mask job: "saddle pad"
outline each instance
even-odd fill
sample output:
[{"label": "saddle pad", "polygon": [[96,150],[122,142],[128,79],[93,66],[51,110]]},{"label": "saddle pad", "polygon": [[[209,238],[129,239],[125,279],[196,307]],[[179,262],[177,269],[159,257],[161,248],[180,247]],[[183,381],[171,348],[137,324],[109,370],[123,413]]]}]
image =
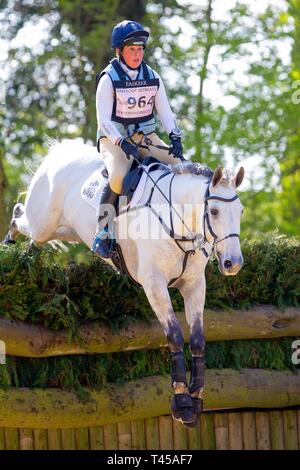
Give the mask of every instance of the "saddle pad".
[{"label": "saddle pad", "polygon": [[[98,210],[101,196],[104,187],[107,183],[107,179],[102,176],[101,172],[103,168],[94,171],[90,177],[86,180],[82,186],[81,191],[81,196],[84,201],[97,210]],[[130,208],[138,204],[142,197],[144,192],[147,180],[147,174],[143,171],[141,178],[135,191],[130,202]],[[151,171],[150,170],[153,165],[157,165],[157,163],[153,163],[146,167],[146,172]]]},{"label": "saddle pad", "polygon": [[[136,189],[134,193],[130,202],[130,207],[132,207],[138,204],[142,197],[145,189],[146,182],[148,177],[145,171],[143,171],[140,180]],[[147,171],[149,171],[149,168],[151,165],[147,168]]]},{"label": "saddle pad", "polygon": [[92,207],[98,210],[100,201],[100,198],[104,187],[107,183],[107,179],[102,176],[101,172],[104,168],[97,168],[91,175],[83,184],[81,190],[81,196],[84,201]]}]

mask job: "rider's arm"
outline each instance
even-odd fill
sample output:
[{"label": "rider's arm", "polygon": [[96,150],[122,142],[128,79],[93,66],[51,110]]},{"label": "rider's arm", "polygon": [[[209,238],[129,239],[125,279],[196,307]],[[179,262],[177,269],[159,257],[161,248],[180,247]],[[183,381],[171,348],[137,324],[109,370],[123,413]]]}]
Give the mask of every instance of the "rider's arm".
[{"label": "rider's arm", "polygon": [[164,84],[160,75],[156,72],[154,72],[156,78],[158,78],[160,82],[159,88],[155,97],[155,109],[165,131],[169,134],[173,129],[177,128],[176,120],[174,115],[170,107],[165,88]]},{"label": "rider's arm", "polygon": [[104,74],[101,78],[98,85],[96,95],[96,109],[98,126],[106,136],[110,139],[113,144],[116,144],[122,137],[119,131],[114,124],[111,119],[113,107],[114,99],[114,92],[112,83],[110,78],[108,74]]}]

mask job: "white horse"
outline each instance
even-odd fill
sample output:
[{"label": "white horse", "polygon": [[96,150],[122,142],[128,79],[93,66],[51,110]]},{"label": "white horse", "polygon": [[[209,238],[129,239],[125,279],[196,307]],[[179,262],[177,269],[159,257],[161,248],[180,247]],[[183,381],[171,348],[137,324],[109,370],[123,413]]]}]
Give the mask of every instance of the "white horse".
[{"label": "white horse", "polygon": [[[153,189],[153,183],[148,177],[142,199],[139,204],[128,211],[121,211],[115,222],[117,241],[122,250],[129,274],[142,286],[167,338],[171,353],[173,394],[172,405],[172,416],[188,426],[195,426],[202,407],[202,393],[204,385],[204,356],[205,342],[203,330],[203,315],[206,287],[204,270],[213,249],[217,257],[220,271],[225,275],[236,275],[243,264],[239,238],[242,206],[235,189],[242,183],[245,170],[241,167],[235,176],[219,167],[213,172],[197,163],[186,162],[169,168],[161,167],[150,173],[157,184]],[[99,167],[99,178],[103,178],[100,171],[104,166],[95,148],[78,142],[66,141],[53,146],[34,176],[29,187],[24,205],[19,203],[14,207],[13,216],[4,242],[15,242],[18,232],[28,236],[38,245],[53,240],[83,242],[91,249],[97,220],[96,210],[85,202],[81,195],[81,188],[90,175]],[[186,317],[190,330],[190,348],[192,356],[192,365],[189,386],[187,382],[183,353],[184,339],[169,296],[168,288],[171,284],[179,290],[184,299]],[[143,229],[147,226],[148,233],[146,237]],[[166,203],[166,197],[172,201]]]}]

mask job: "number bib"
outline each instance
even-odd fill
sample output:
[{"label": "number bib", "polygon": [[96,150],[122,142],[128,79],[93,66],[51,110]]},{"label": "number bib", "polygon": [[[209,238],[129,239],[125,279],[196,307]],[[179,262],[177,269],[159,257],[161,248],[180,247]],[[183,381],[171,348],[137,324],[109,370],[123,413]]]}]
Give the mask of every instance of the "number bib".
[{"label": "number bib", "polygon": [[114,81],[115,96],[115,100],[113,112],[113,120],[127,124],[143,122],[149,120],[153,115],[153,111],[156,93],[157,93],[159,85],[159,79],[145,79],[139,80],[132,81],[126,80]]}]

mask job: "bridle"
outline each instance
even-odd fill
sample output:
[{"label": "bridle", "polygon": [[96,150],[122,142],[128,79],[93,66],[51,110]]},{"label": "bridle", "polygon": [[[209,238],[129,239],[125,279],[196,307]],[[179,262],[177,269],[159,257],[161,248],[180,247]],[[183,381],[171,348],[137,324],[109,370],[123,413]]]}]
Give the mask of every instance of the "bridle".
[{"label": "bridle", "polygon": [[[170,222],[170,229],[169,234],[171,238],[173,238],[181,250],[185,252],[178,242],[188,242],[188,241],[193,243],[193,250],[188,251],[194,252],[199,248],[206,257],[210,256],[204,248],[205,243],[211,244],[207,237],[206,230],[206,225],[210,234],[213,238],[212,247],[212,253],[214,250],[217,254],[217,244],[229,238],[234,237],[240,238],[240,235],[237,233],[230,233],[221,239],[218,239],[218,235],[214,232],[210,222],[208,204],[208,200],[217,200],[230,203],[240,198],[236,195],[231,198],[224,198],[219,196],[211,195],[209,189],[211,178],[207,183],[207,188],[204,197],[203,229],[203,236],[198,234],[195,235],[190,238],[186,237],[181,237],[175,236],[174,229],[173,217],[172,192],[172,186],[175,174],[172,175],[169,186],[169,194]],[[177,213],[178,217],[181,219],[182,223],[186,226],[181,216]],[[201,245],[195,248],[195,243],[199,245],[199,240]],[[191,230],[187,230],[192,234]]]},{"label": "bridle", "polygon": [[[195,254],[197,249],[198,249],[208,258],[214,251],[218,257],[219,253],[217,249],[217,244],[228,238],[235,237],[240,238],[239,233],[230,233],[221,239],[218,239],[218,235],[213,230],[210,222],[208,206],[208,200],[217,200],[230,203],[240,198],[236,195],[229,199],[218,196],[211,195],[209,189],[211,178],[207,182],[207,187],[204,198],[203,230],[203,234],[195,234],[189,229],[183,219],[173,206],[172,201],[172,187],[174,179],[177,174],[173,173],[169,183],[168,198],[157,185],[158,181],[171,174],[169,169],[160,175],[155,182],[151,176],[150,178],[154,184],[151,190],[147,202],[134,208],[127,207],[127,212],[143,208],[148,207],[158,219],[165,232],[174,240],[176,244],[184,254],[181,274],[169,282],[168,287],[169,287],[182,276],[185,270],[189,256]],[[162,218],[156,211],[151,204],[151,202],[155,188],[157,188],[169,204],[169,212],[170,226],[167,225]],[[192,237],[191,238],[175,234],[174,229],[173,213],[175,212]],[[192,242],[193,248],[189,250],[184,249],[181,245],[182,242]],[[209,255],[204,246],[207,243],[212,245],[211,253]],[[212,244],[208,239],[206,233],[206,224],[210,234],[213,238]],[[151,175],[145,170],[149,177]]]},{"label": "bridle", "polygon": [[213,238],[213,246],[212,251],[215,251],[218,255],[217,244],[223,241],[228,238],[235,237],[240,238],[240,235],[237,233],[230,233],[221,239],[218,239],[218,235],[213,231],[210,221],[209,217],[208,202],[210,200],[218,200],[223,202],[227,202],[229,203],[240,198],[236,195],[229,199],[218,196],[210,195],[209,184],[208,184],[204,198],[204,204],[203,227],[203,232],[205,241],[209,243],[206,234],[206,224],[210,234]]}]

